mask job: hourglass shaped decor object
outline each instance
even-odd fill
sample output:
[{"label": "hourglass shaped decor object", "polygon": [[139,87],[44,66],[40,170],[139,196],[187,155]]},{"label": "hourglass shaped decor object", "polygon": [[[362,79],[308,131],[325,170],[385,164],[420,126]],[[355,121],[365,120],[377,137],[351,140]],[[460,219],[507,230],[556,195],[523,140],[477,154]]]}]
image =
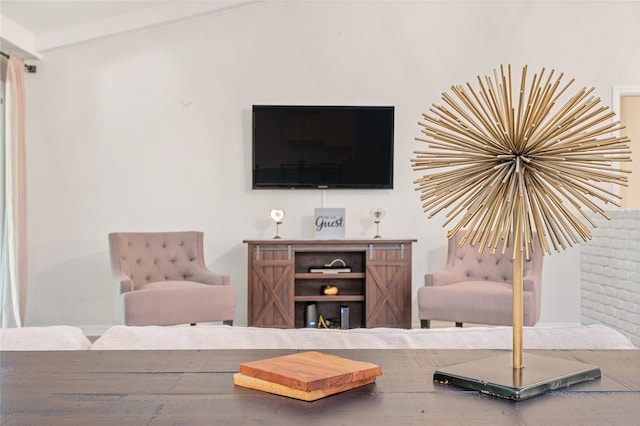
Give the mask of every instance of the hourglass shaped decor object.
[{"label": "hourglass shaped decor object", "polygon": [[272,209],[270,213],[271,218],[276,222],[276,235],[272,238],[276,239],[280,239],[279,232],[279,225],[282,224],[282,219],[284,218],[285,214],[284,210],[276,209]]},{"label": "hourglass shaped decor object", "polygon": [[376,223],[376,234],[373,238],[378,239],[382,238],[379,233],[379,225],[381,221],[385,214],[385,211],[381,208],[375,208],[370,211],[370,215],[374,220],[375,225]]}]

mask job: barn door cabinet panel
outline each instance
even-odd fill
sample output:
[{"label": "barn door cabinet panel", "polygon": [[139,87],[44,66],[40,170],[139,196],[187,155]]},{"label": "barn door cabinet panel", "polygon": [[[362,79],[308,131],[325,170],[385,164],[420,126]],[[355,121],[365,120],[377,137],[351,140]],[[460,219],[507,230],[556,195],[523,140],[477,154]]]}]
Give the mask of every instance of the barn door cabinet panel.
[{"label": "barn door cabinet panel", "polygon": [[290,248],[285,245],[257,245],[250,250],[248,274],[249,274],[248,309],[248,325],[265,325],[278,328],[294,328],[293,315],[293,303],[294,299],[292,282],[294,278],[294,261]]},{"label": "barn door cabinet panel", "polygon": [[411,244],[370,245],[367,259],[366,284],[366,297],[367,327],[388,327],[411,328]]},{"label": "barn door cabinet panel", "polygon": [[[380,327],[411,328],[411,245],[416,240],[245,240],[248,247],[248,325],[260,327],[297,328],[306,326],[305,312],[307,304],[316,304],[318,313],[328,320],[330,326],[339,326],[340,307],[349,307],[349,328]],[[325,295],[323,290],[325,286],[336,286],[339,294]],[[325,270],[326,266],[342,267],[339,272]]]}]

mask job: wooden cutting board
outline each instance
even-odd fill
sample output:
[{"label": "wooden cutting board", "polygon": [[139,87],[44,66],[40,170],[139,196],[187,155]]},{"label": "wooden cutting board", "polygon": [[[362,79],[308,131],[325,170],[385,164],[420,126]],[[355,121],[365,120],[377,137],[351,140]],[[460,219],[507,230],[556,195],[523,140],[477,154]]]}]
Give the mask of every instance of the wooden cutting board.
[{"label": "wooden cutting board", "polygon": [[234,381],[236,385],[303,400],[312,401],[340,392],[352,389],[374,382],[377,376],[384,374],[379,366],[368,362],[356,361],[314,351],[310,351],[240,364],[239,373],[234,374]]}]

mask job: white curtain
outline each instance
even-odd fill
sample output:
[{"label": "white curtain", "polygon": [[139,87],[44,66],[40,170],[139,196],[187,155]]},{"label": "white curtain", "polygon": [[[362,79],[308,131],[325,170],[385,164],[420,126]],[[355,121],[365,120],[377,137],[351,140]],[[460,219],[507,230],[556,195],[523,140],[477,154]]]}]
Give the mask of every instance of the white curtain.
[{"label": "white curtain", "polygon": [[24,321],[27,287],[27,245],[26,221],[27,217],[26,204],[26,162],[25,129],[25,99],[24,60],[11,56],[7,64],[4,99],[4,111],[2,141],[2,224],[0,264],[1,327],[21,327]]}]

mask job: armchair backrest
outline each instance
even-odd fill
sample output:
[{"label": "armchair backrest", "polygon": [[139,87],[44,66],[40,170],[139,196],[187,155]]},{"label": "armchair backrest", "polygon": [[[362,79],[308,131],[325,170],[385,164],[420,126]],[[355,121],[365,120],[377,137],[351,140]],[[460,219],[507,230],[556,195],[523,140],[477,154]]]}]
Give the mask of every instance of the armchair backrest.
[{"label": "armchair backrest", "polygon": [[[459,231],[455,236],[448,241],[448,254],[447,267],[456,270],[456,273],[466,280],[479,280],[505,282],[513,283],[513,267],[512,254],[509,249],[502,255],[500,247],[495,254],[491,254],[490,249],[485,249],[482,254],[478,253],[478,245],[470,245],[468,241],[461,248],[459,245],[460,241],[464,235],[464,231]],[[534,276],[540,279],[542,268],[542,260],[543,254],[539,245],[536,235],[534,234],[533,242],[534,248],[527,260],[525,256],[523,264],[524,276]]]},{"label": "armchair backrest", "polygon": [[128,277],[133,283],[133,288],[142,283],[173,280],[188,280],[191,275],[198,270],[205,268],[203,252],[203,233],[196,231],[189,231],[185,232],[117,233],[109,233],[109,239],[112,267],[116,275]]}]

